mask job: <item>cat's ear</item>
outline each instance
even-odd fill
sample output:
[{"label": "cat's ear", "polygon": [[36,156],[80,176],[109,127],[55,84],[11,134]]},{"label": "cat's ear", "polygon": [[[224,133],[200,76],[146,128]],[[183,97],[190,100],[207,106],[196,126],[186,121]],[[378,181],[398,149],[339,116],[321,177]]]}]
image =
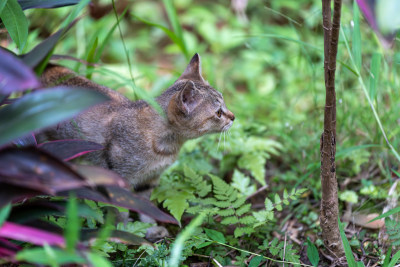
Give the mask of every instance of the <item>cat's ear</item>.
[{"label": "cat's ear", "polygon": [[183,73],[179,78],[180,79],[184,79],[195,80],[205,82],[201,74],[201,65],[200,56],[196,53],[192,58],[190,62]]},{"label": "cat's ear", "polygon": [[191,81],[187,81],[183,89],[179,92],[178,99],[178,105],[181,110],[187,115],[191,113],[198,105],[200,103],[201,97],[200,93],[198,91],[195,87],[194,83]]}]

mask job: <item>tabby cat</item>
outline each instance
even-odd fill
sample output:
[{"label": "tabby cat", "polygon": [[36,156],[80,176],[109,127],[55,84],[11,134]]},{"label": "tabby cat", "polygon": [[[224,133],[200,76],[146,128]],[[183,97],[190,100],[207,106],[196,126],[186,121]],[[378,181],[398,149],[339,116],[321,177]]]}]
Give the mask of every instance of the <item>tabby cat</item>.
[{"label": "tabby cat", "polygon": [[95,106],[80,114],[71,120],[63,122],[56,126],[45,130],[39,134],[39,140],[76,139],[83,139],[102,144],[105,150],[89,153],[86,158],[94,164],[113,170],[130,181],[136,190],[152,187],[157,184],[160,174],[176,160],[180,149],[185,141],[199,137],[206,134],[226,131],[231,127],[235,117],[233,113],[227,109],[222,94],[210,86],[202,77],[199,54],[195,54],[185,70],[176,82],[155,99],[163,111],[165,116],[159,114],[152,106],[142,100],[133,102],[117,92],[106,87],[97,84],[83,77],[79,76],[67,68],[55,65],[51,65],[46,69],[41,78],[42,85],[49,86],[62,85],[87,88],[97,91],[109,97],[110,101]]}]

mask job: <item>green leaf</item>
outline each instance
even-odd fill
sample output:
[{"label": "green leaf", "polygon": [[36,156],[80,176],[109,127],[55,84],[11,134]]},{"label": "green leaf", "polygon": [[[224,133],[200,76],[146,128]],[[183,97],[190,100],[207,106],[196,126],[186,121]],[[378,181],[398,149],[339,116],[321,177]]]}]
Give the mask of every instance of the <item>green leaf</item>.
[{"label": "green leaf", "polygon": [[400,212],[400,207],[396,207],[396,208],[390,210],[373,219],[368,222],[369,223],[380,219],[385,218],[394,214]]},{"label": "green leaf", "polygon": [[385,259],[383,263],[382,267],[388,267],[389,264],[392,251],[392,246],[390,245],[387,252],[385,256]]},{"label": "green leaf", "polygon": [[215,241],[222,243],[226,243],[226,241],[224,235],[220,232],[216,231],[212,229],[204,228],[205,232],[209,238]]},{"label": "green leaf", "polygon": [[263,258],[262,256],[257,256],[253,258],[252,259],[249,263],[248,267],[255,267],[259,266],[259,265],[261,262]]},{"label": "green leaf", "polygon": [[77,201],[76,197],[72,194],[71,193],[67,206],[66,210],[67,216],[67,222],[65,230],[64,237],[66,241],[66,249],[70,252],[72,253],[75,249],[76,244],[79,240],[79,235],[81,226],[80,225],[80,219],[78,215],[78,208]]},{"label": "green leaf", "polygon": [[249,211],[250,211],[251,206],[250,202],[249,204],[246,204],[244,205],[238,209],[236,211],[237,216],[240,216],[248,212]]},{"label": "green leaf", "polygon": [[92,265],[93,266],[110,267],[112,267],[113,266],[110,261],[109,261],[101,256],[95,253],[87,253],[88,259]]},{"label": "green leaf", "polygon": [[236,238],[242,236],[245,234],[249,235],[255,232],[255,229],[252,227],[237,227],[234,232],[235,239]]},{"label": "green leaf", "polygon": [[118,223],[117,228],[117,230],[125,231],[138,236],[143,237],[144,237],[148,228],[152,226],[152,224],[139,221],[133,221],[135,222],[130,222],[124,223],[122,222]]},{"label": "green leaf", "polygon": [[39,129],[50,126],[58,122],[71,118],[87,108],[94,105],[108,100],[106,97],[94,91],[85,89],[79,89],[62,87],[55,88],[39,91],[29,94],[18,100],[12,104],[0,109],[0,145],[3,145],[17,138]]},{"label": "green leaf", "polygon": [[214,243],[215,242],[208,241],[203,243],[202,243],[199,245],[195,247],[199,249],[207,246],[208,246]]},{"label": "green leaf", "polygon": [[274,208],[272,201],[268,198],[266,198],[265,201],[265,207],[267,211],[272,211]]},{"label": "green leaf", "polygon": [[235,216],[230,216],[232,217],[227,217],[221,220],[221,224],[227,225],[231,225],[235,224],[239,222],[239,219]]},{"label": "green leaf", "polygon": [[174,5],[172,0],[163,0],[164,5],[167,12],[168,18],[173,28],[174,32],[176,36],[179,40],[179,46],[186,57],[187,61],[188,60],[190,59],[190,55],[188,53],[186,46],[185,41],[183,37],[183,33],[182,28],[179,22],[178,16]]},{"label": "green leaf", "polygon": [[345,234],[344,229],[339,217],[338,216],[338,221],[340,234],[345,252],[346,259],[349,267],[357,267],[357,264],[353,255],[352,252],[350,245]]},{"label": "green leaf", "polygon": [[219,211],[219,215],[224,217],[226,216],[230,216],[234,214],[235,210],[230,208],[227,209]]},{"label": "green leaf", "polygon": [[57,264],[61,265],[70,263],[85,264],[86,260],[82,257],[75,253],[71,253],[63,250],[53,248],[52,251],[53,256],[49,256],[49,252],[46,252],[44,248],[35,248],[31,249],[25,249],[17,253],[16,258],[19,261],[24,261],[37,264],[41,264],[48,265],[55,259]]},{"label": "green leaf", "polygon": [[128,10],[128,8],[126,8],[120,15],[119,17],[111,28],[111,29],[107,31],[107,34],[105,38],[101,41],[101,44],[97,50],[94,58],[93,62],[98,62],[106,46],[111,38],[113,33],[118,25],[119,21],[123,18]]},{"label": "green leaf", "polygon": [[179,193],[172,195],[167,199],[164,201],[163,205],[168,208],[168,209],[177,221],[180,222],[183,213],[189,206],[189,204],[187,200],[192,196],[192,194],[185,192],[179,192]]},{"label": "green leaf", "polygon": [[263,222],[267,220],[268,216],[268,211],[260,210],[262,211],[254,212],[252,213],[256,220],[260,222]]},{"label": "green leaf", "polygon": [[289,197],[286,187],[284,190],[283,197],[284,199],[288,199]]},{"label": "green leaf", "polygon": [[20,52],[24,49],[27,40],[28,34],[28,21],[23,12],[21,7],[16,0],[8,0],[3,9],[1,13],[0,17],[4,24],[12,39],[16,44]]},{"label": "green leaf", "polygon": [[254,177],[258,182],[264,186],[265,184],[266,186],[265,177],[265,168],[266,158],[260,153],[248,153],[243,155],[239,158],[238,163],[239,167],[242,168],[249,170]]},{"label": "green leaf", "polygon": [[[186,50],[185,45],[183,42],[174,32],[162,25],[148,21],[139,17],[135,15],[133,15],[135,18],[144,23],[150,26],[153,26],[158,28],[162,30],[175,44],[179,46],[182,51],[182,52]],[[189,58],[188,55],[187,57]]]},{"label": "green leaf", "polygon": [[2,12],[4,8],[7,3],[8,0],[4,0],[0,2],[0,18],[2,13]]},{"label": "green leaf", "polygon": [[250,225],[254,223],[256,220],[253,216],[247,215],[249,216],[246,216],[239,218],[239,222],[246,225]]},{"label": "green leaf", "polygon": [[235,170],[232,179],[232,181],[231,186],[238,190],[241,193],[246,196],[249,196],[255,192],[256,192],[257,189],[255,184],[251,184],[250,182],[250,178],[241,172],[236,169]]},{"label": "green leaf", "polygon": [[355,65],[357,68],[359,73],[361,70],[362,61],[361,52],[361,34],[360,30],[359,13],[359,9],[356,1],[354,1],[353,4],[353,20],[354,24],[352,40],[352,53],[354,57]]},{"label": "green leaf", "polygon": [[277,194],[275,194],[274,198],[275,204],[280,204],[281,203],[281,199],[279,195]]},{"label": "green leaf", "polygon": [[3,206],[0,210],[0,228],[4,222],[5,222],[9,215],[11,210],[11,203],[6,204],[8,205]]},{"label": "green leaf", "polygon": [[376,52],[374,52],[372,56],[372,59],[370,69],[369,91],[369,92],[371,100],[374,100],[376,96],[377,92],[376,93],[377,88],[378,80],[380,72],[381,62],[381,54]]},{"label": "green leaf", "polygon": [[84,7],[90,3],[90,0],[80,0],[80,2],[75,6],[74,7],[71,12],[68,16],[63,22],[61,26],[61,28],[63,28],[70,24],[79,14]]},{"label": "green leaf", "polygon": [[319,260],[320,260],[317,248],[316,247],[311,241],[308,237],[307,240],[307,254],[308,258],[313,266],[318,266]]},{"label": "green leaf", "polygon": [[168,264],[170,266],[178,266],[181,258],[183,247],[184,249],[184,244],[187,239],[189,239],[202,223],[205,217],[205,213],[201,213],[186,226],[184,230],[179,234],[174,243],[172,247],[171,254]]},{"label": "green leaf", "polygon": [[[92,63],[94,63],[94,59],[97,47],[98,47],[98,37],[96,37],[92,45],[89,50],[87,57],[87,62]],[[92,74],[93,66],[89,65],[87,67],[87,72],[88,72],[86,76],[87,79],[91,79]]]}]

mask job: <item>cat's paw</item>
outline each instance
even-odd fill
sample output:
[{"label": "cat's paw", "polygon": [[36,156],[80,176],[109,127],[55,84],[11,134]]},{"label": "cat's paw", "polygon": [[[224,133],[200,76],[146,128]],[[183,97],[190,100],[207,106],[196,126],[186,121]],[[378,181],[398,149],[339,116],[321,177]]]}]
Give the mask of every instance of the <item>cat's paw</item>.
[{"label": "cat's paw", "polygon": [[149,228],[148,227],[146,234],[146,239],[152,242],[154,242],[169,236],[169,232],[168,231],[165,227],[161,226],[153,226]]}]

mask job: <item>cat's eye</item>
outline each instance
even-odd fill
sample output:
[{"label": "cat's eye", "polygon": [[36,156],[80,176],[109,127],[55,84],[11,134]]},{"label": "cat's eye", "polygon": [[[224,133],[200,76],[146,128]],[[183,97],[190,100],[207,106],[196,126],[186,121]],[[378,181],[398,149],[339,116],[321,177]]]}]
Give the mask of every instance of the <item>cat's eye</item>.
[{"label": "cat's eye", "polygon": [[219,109],[216,113],[216,115],[220,118],[222,114],[222,109]]}]

